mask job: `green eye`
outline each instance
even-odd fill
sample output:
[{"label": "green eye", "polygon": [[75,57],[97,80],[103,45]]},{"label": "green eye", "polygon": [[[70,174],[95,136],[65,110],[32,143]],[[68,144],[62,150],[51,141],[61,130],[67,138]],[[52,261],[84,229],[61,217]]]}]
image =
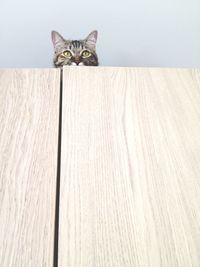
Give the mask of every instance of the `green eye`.
[{"label": "green eye", "polygon": [[82,57],[85,58],[92,56],[90,55],[92,54],[88,51],[86,50],[82,52]]},{"label": "green eye", "polygon": [[62,53],[65,57],[70,58],[72,57],[72,55],[70,51],[67,50]]}]

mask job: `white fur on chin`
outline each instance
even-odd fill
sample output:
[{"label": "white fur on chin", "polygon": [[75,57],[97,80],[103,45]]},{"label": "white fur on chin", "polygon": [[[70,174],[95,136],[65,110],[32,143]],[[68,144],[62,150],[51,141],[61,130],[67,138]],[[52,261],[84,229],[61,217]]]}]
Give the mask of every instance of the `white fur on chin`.
[{"label": "white fur on chin", "polygon": [[72,61],[71,66],[84,66],[83,62],[81,62],[77,65],[74,61],[73,63]]}]

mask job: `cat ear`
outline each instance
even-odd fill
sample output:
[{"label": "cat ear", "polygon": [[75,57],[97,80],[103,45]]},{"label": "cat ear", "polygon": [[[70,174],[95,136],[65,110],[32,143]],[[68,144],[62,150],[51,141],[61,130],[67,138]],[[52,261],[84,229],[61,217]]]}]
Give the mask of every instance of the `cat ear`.
[{"label": "cat ear", "polygon": [[94,31],[90,33],[86,39],[86,42],[88,46],[92,49],[95,49],[96,45],[96,44],[98,33],[97,31]]},{"label": "cat ear", "polygon": [[52,40],[54,47],[55,48],[61,45],[65,42],[64,38],[57,32],[56,31],[52,31],[51,35],[52,39]]}]

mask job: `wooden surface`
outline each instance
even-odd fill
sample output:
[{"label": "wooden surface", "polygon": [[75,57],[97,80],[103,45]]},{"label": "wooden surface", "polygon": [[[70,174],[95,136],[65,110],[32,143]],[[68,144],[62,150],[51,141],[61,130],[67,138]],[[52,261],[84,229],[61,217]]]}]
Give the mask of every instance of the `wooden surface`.
[{"label": "wooden surface", "polygon": [[170,69],[93,68],[65,68],[64,73],[63,96],[62,145],[60,206],[59,251],[59,266],[78,267],[83,266],[120,267],[124,266],[181,267],[200,266],[200,70]]},{"label": "wooden surface", "polygon": [[59,80],[60,78],[58,70],[0,70],[0,267],[6,267],[53,266],[53,253],[55,209],[56,180],[57,164],[58,125],[59,103]]}]

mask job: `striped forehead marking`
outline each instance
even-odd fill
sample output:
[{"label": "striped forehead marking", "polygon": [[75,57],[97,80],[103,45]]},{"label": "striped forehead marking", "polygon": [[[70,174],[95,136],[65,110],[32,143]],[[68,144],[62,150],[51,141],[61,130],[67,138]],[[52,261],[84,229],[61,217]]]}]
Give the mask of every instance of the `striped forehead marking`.
[{"label": "striped forehead marking", "polygon": [[82,45],[82,43],[80,41],[76,40],[75,40],[71,42],[72,46],[77,49],[79,48],[83,48]]},{"label": "striped forehead marking", "polygon": [[79,48],[80,46],[80,42],[76,40],[71,42],[73,43],[72,44],[74,48]]}]

